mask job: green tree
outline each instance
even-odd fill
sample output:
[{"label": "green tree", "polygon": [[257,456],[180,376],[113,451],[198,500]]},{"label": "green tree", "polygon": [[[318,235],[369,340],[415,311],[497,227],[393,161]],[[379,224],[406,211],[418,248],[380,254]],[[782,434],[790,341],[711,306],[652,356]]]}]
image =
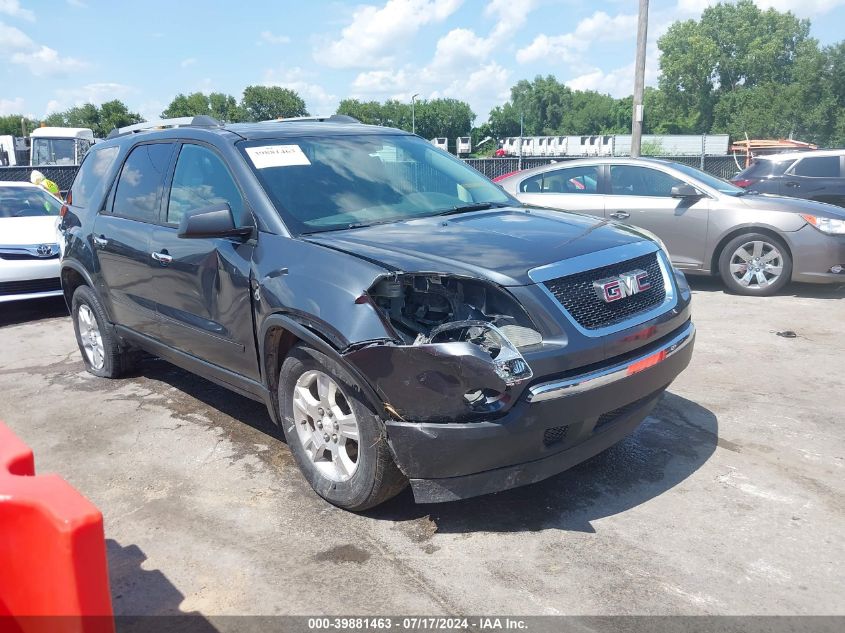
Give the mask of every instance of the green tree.
[{"label": "green tree", "polygon": [[104,103],[99,107],[91,103],[73,107],[65,111],[49,115],[44,121],[45,125],[64,127],[83,127],[92,129],[96,138],[105,138],[113,129],[142,122],[143,118],[137,113],[131,112],[125,104],[117,99]]},{"label": "green tree", "polygon": [[355,117],[363,123],[397,128],[411,131],[414,126],[416,133],[425,138],[448,137],[452,143],[457,136],[470,135],[475,115],[467,103],[454,99],[419,100],[415,103],[412,117],[412,107],[410,103],[404,103],[397,100],[389,100],[382,103],[374,101],[364,102],[354,99],[344,99],[338,106],[337,113]]},{"label": "green tree", "polygon": [[245,87],[240,106],[244,113],[244,120],[251,121],[261,121],[282,118],[304,116],[308,114],[303,99],[293,90],[276,86],[267,86],[253,85]]},{"label": "green tree", "polygon": [[237,122],[245,119],[245,115],[233,96],[215,92],[207,94],[197,92],[187,95],[179,93],[162,113],[162,117],[167,118],[189,117],[203,115],[211,116],[224,123]]},{"label": "green tree", "polygon": [[772,9],[762,11],[750,0],[740,0],[735,4],[721,3],[704,10],[700,19],[675,22],[657,42],[661,52],[659,86],[679,122],[692,124],[692,132],[701,133],[709,131],[714,121],[714,110],[721,97],[732,92],[751,88],[764,83],[785,83],[792,79],[792,68],[802,44],[808,38],[810,21],[797,19],[791,12],[782,13]]},{"label": "green tree", "polygon": [[27,136],[38,126],[38,122],[27,117],[21,114],[9,114],[11,115],[0,116],[0,135],[22,136],[21,120],[24,120],[24,135]]}]

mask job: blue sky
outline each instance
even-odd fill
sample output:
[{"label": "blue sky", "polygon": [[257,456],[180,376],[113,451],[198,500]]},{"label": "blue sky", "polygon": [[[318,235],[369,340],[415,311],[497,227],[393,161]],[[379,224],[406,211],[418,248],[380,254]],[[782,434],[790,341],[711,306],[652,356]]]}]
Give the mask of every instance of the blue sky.
[{"label": "blue sky", "polygon": [[[157,117],[177,92],[222,91],[239,97],[244,87],[251,84],[285,85],[298,91],[312,114],[332,113],[341,98],[371,99],[456,97],[468,101],[482,123],[491,107],[506,101],[510,86],[520,79],[551,73],[574,88],[593,89],[620,97],[632,92],[637,0],[487,0],[371,0],[367,2],[174,1],[148,0],[136,3],[96,0],[0,0],[0,114],[21,112],[37,117],[79,104],[119,98],[146,117]],[[759,6],[788,10],[813,21],[812,35],[825,44],[845,38],[845,0],[756,0]],[[657,37],[675,20],[698,16],[709,0],[651,0],[647,82],[655,85],[658,73]]]}]

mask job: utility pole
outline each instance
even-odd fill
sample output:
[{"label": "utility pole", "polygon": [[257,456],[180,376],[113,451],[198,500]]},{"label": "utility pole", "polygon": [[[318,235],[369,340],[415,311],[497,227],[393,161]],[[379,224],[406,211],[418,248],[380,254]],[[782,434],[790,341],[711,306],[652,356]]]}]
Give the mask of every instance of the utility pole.
[{"label": "utility pole", "polygon": [[639,0],[639,9],[637,35],[637,43],[635,67],[635,76],[633,100],[631,153],[632,157],[640,157],[643,116],[643,106],[645,71],[649,0]]},{"label": "utility pole", "polygon": [[518,171],[522,170],[523,144],[524,113],[520,112],[520,133],[519,142],[518,165]]},{"label": "utility pole", "polygon": [[412,96],[412,133],[416,134],[415,133],[415,101],[419,94],[417,93]]}]

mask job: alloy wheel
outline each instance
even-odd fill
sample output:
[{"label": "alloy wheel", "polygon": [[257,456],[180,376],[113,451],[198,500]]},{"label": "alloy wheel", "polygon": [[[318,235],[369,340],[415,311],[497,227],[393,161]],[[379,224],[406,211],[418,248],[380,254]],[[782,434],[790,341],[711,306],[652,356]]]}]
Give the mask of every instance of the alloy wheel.
[{"label": "alloy wheel", "polygon": [[293,413],[297,436],[310,460],[321,474],[332,481],[341,482],[350,479],[358,468],[359,452],[359,431],[357,419],[341,388],[334,379],[325,373],[317,370],[310,370],[303,373],[296,382],[293,395]]},{"label": "alloy wheel", "polygon": [[78,308],[77,315],[79,334],[85,354],[92,367],[98,370],[103,368],[105,359],[104,348],[102,338],[96,318],[93,312],[88,305],[83,303]]},{"label": "alloy wheel", "polygon": [[729,260],[730,272],[736,282],[745,287],[752,289],[762,289],[775,283],[782,275],[784,262],[783,257],[778,247],[771,243],[760,240],[754,240],[743,244],[736,249]]}]

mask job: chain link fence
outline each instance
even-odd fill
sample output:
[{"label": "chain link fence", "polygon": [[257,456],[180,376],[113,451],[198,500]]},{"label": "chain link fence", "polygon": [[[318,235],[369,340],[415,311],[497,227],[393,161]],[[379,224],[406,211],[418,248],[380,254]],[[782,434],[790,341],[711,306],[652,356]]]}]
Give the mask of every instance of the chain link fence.
[{"label": "chain link fence", "polygon": [[[486,158],[484,159],[465,159],[465,162],[491,179],[517,171],[519,167],[519,158]],[[721,178],[730,178],[740,170],[732,156],[704,156],[704,170]],[[41,166],[37,168],[49,179],[56,182],[62,192],[68,191],[79,166]],[[14,167],[0,167],[0,181],[29,181],[33,168],[28,166],[18,166]],[[565,162],[575,158],[548,158],[532,157],[522,159],[522,170],[547,165],[554,162]],[[701,169],[701,157],[689,156],[677,156],[675,157],[660,157],[661,159],[678,162]]]},{"label": "chain link fence", "polygon": [[48,179],[56,183],[62,192],[67,191],[70,187],[78,169],[77,165],[65,165],[61,166],[42,166],[34,167],[26,166],[0,167],[0,181],[6,181],[29,182],[31,174],[34,168],[39,171]]},{"label": "chain link fence", "polygon": [[[503,158],[466,159],[465,162],[491,179],[518,171],[519,167],[519,159],[511,157]],[[703,170],[720,178],[729,179],[743,168],[738,166],[733,156],[704,156],[703,161]],[[561,163],[571,160],[575,160],[583,157],[544,158],[540,157],[524,158],[522,160],[522,169],[524,170],[547,165],[555,162]],[[656,158],[663,160],[676,162],[702,169],[702,156],[661,156]]]}]

